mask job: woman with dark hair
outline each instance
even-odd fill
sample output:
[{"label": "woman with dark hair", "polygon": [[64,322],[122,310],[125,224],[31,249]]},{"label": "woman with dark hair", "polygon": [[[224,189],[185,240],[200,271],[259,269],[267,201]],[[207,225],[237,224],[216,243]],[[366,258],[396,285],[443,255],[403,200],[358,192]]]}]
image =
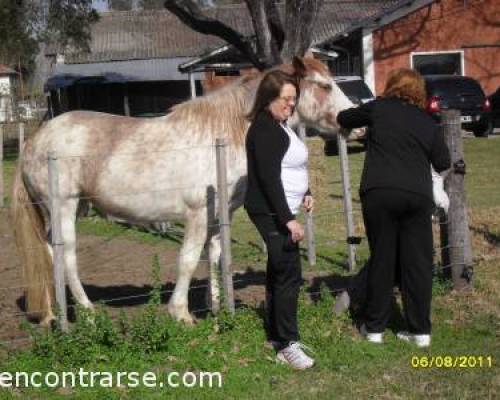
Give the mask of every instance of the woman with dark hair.
[{"label": "woman with dark hair", "polygon": [[383,342],[383,333],[390,317],[392,293],[397,265],[400,269],[401,290],[404,312],[408,331],[397,333],[400,339],[414,342],[420,347],[429,347],[431,327],[430,313],[432,286],[433,247],[431,215],[434,207],[431,171],[431,164],[438,173],[450,167],[450,156],[441,131],[435,121],[423,111],[426,97],[424,79],[414,70],[398,69],[389,76],[383,96],[358,108],[352,108],[339,113],[337,120],[342,127],[349,129],[367,126],[367,151],[360,186],[360,192],[364,221],[370,249],[370,260],[367,271],[367,291],[361,332],[369,341],[379,343]]},{"label": "woman with dark hair", "polygon": [[298,243],[304,236],[303,227],[294,219],[302,204],[309,212],[313,205],[313,199],[308,188],[308,175],[307,170],[308,154],[307,147],[287,124],[287,120],[293,113],[299,92],[298,83],[296,77],[279,70],[273,70],[265,75],[258,88],[254,105],[248,117],[252,121],[246,139],[247,164],[248,168],[248,185],[244,205],[251,220],[266,243],[268,254],[266,277],[266,316],[269,339],[277,350],[277,359],[297,369],[306,369],[314,366],[314,360],[304,353],[304,347],[299,341],[297,318],[298,295],[302,281],[300,257]]}]

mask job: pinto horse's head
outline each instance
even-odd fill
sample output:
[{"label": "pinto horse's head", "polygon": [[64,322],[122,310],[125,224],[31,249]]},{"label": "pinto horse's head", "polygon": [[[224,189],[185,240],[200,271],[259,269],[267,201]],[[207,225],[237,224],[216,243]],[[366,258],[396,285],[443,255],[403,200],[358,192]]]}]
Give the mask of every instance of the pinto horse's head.
[{"label": "pinto horse's head", "polygon": [[301,121],[308,126],[319,130],[325,137],[339,132],[340,127],[336,121],[337,115],[340,111],[355,106],[341,90],[334,81],[326,65],[320,61],[309,57],[302,58],[295,57],[291,66],[300,83],[300,97],[293,117],[291,123]]}]

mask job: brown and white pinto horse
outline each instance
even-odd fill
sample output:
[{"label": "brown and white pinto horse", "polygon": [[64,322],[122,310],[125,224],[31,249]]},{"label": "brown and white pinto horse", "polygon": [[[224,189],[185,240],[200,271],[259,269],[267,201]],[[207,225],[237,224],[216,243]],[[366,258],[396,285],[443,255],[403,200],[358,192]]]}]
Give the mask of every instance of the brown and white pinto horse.
[{"label": "brown and white pinto horse", "polygon": [[[65,275],[72,294],[78,303],[88,308],[92,307],[79,278],[77,268],[75,223],[80,203],[88,199],[105,213],[127,221],[142,223],[179,219],[185,220],[185,235],[178,261],[176,286],[167,309],[175,319],[192,322],[188,308],[188,289],[204,245],[208,240],[211,271],[211,285],[217,287],[215,269],[220,257],[220,244],[215,215],[211,215],[210,210],[216,210],[214,197],[209,195],[216,188],[215,138],[224,137],[228,143],[228,167],[227,176],[231,212],[242,204],[246,178],[245,137],[249,124],[245,117],[252,105],[262,74],[251,77],[245,77],[208,95],[177,105],[167,116],[155,118],[133,118],[86,111],[68,112],[50,121],[26,142],[22,158],[19,162],[15,180],[12,211],[16,237],[23,264],[28,312],[45,323],[54,317],[52,310],[53,297],[52,250],[48,240],[50,229],[48,174],[47,160],[49,151],[57,153],[59,169],[60,205],[64,251]],[[325,132],[337,132],[336,116],[339,111],[353,105],[332,80],[325,64],[311,58],[297,59],[292,63],[277,67],[302,77],[300,82],[301,96],[291,123],[301,122]],[[219,301],[215,294],[211,301]]]}]

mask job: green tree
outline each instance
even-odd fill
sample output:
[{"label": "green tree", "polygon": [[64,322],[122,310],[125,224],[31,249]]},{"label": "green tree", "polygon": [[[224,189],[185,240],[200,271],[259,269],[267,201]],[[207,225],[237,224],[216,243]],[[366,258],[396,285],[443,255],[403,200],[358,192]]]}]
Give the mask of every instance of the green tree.
[{"label": "green tree", "polygon": [[90,37],[90,25],[98,20],[98,14],[92,7],[92,0],[0,0],[0,62],[12,65],[21,64],[25,69],[32,66],[41,44],[49,44],[62,49],[68,47],[88,52]]},{"label": "green tree", "polygon": [[0,0],[0,63],[11,65],[16,65],[19,63],[26,65],[32,64],[33,58],[29,56],[36,53],[37,45],[36,40],[32,37],[23,7],[18,1],[8,0]]}]

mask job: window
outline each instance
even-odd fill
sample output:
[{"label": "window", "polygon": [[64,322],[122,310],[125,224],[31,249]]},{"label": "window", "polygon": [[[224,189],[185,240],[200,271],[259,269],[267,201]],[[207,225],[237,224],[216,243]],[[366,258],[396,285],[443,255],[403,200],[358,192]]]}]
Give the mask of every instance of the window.
[{"label": "window", "polygon": [[411,53],[411,62],[412,68],[424,75],[442,74],[459,75],[464,75],[463,55],[463,51],[457,51],[453,52],[420,53]]}]

